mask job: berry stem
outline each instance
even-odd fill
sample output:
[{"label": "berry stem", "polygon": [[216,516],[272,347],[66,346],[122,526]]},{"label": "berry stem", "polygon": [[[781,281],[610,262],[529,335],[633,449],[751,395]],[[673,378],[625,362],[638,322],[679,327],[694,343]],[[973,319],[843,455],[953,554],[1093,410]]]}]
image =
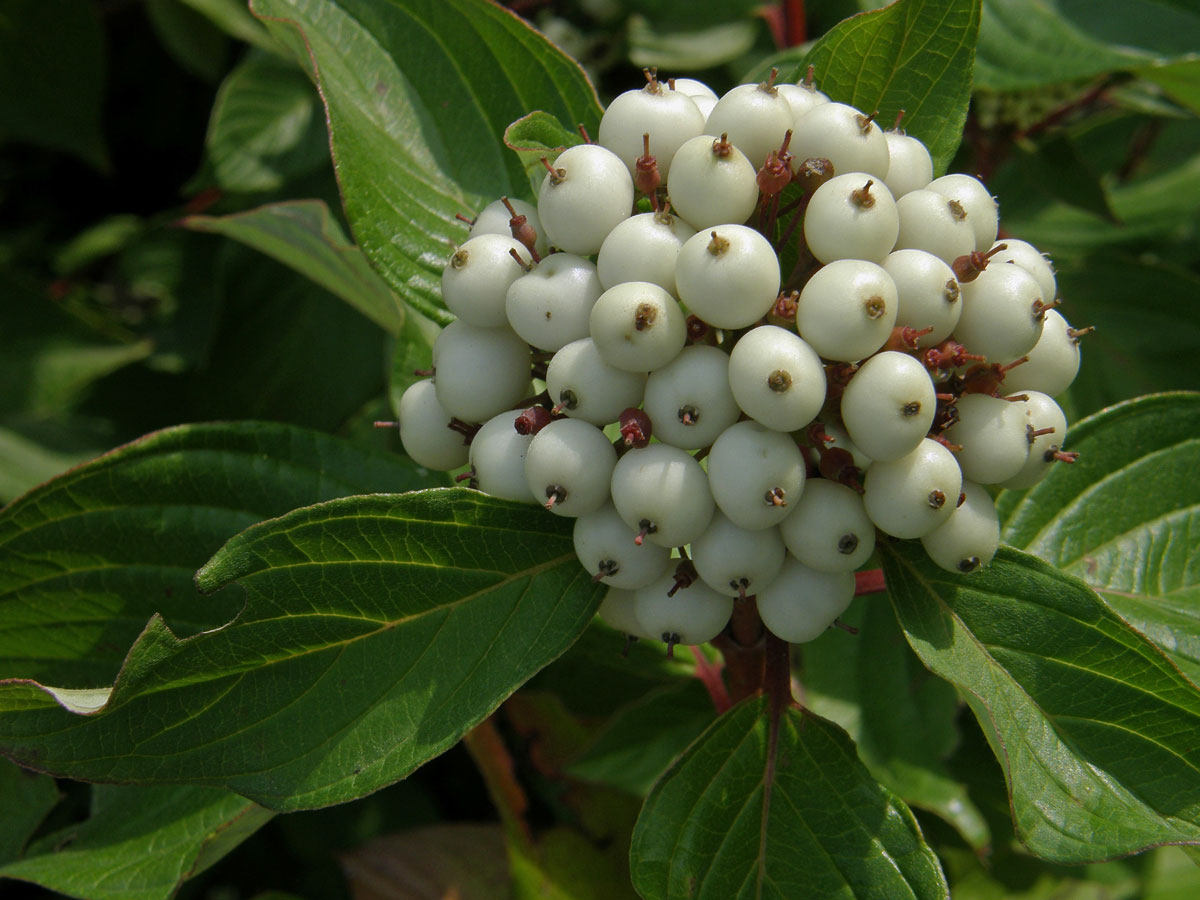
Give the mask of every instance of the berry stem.
[{"label": "berry stem", "polygon": [[715,710],[719,715],[731,708],[732,704],[729,694],[721,675],[723,666],[710,661],[698,646],[693,645],[689,648],[696,662],[695,675],[709,692]]}]

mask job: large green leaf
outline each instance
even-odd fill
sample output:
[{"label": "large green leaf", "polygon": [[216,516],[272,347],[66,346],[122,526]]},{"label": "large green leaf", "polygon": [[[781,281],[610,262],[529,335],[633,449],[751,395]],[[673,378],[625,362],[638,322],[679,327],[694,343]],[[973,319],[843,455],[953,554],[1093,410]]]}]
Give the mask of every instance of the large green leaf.
[{"label": "large green leaf", "polygon": [[[1017,835],[1035,855],[1057,862],[1078,862],[1110,858],[1167,843],[1200,843],[1200,746],[1194,737],[1200,727],[1200,692],[1141,634],[1124,622],[1081,581],[1017,550],[1002,548],[987,569],[969,576],[948,573],[935,566],[914,542],[888,545],[884,564],[892,602],[914,650],[932,671],[960,686],[988,735],[1008,781]],[[1098,505],[1092,515],[1101,519],[1110,513]]]},{"label": "large green leaf", "polygon": [[187,217],[181,224],[198,231],[223,234],[264,253],[311,279],[349,303],[393,335],[400,333],[405,323],[404,313],[391,291],[369,265],[359,249],[350,242],[324,202],[319,200],[299,200],[268,205],[242,212],[218,217],[198,215]]},{"label": "large green leaf", "polygon": [[540,108],[568,123],[582,122],[594,131],[600,112],[593,90],[580,67],[509,11],[482,0],[256,0],[252,7],[313,71],[326,106],[337,173],[354,239],[400,297],[427,312],[440,307],[439,278],[453,244],[465,238],[466,227],[454,218],[457,213],[472,214],[500,195],[528,196],[528,184],[517,157],[505,149],[500,138],[509,122]]},{"label": "large green leaf", "polygon": [[839,620],[859,629],[855,638],[836,628],[802,647],[805,706],[845,727],[857,746],[858,754],[876,779],[910,805],[936,814],[954,826],[975,851],[983,850],[991,842],[987,822],[968,794],[966,786],[958,782],[944,763],[959,741],[954,721],[960,704],[955,689],[945,681],[931,675],[911,652],[884,595],[858,599]]},{"label": "large green leaf", "polygon": [[266,53],[250,56],[226,76],[217,94],[206,139],[207,161],[216,184],[225,191],[249,193],[279,190],[290,178],[306,174],[329,162],[328,144],[319,98],[304,73],[292,63]]},{"label": "large green leaf", "polygon": [[781,67],[781,78],[795,81],[812,64],[818,86],[833,99],[869,112],[878,110],[880,126],[889,128],[901,109],[905,111],[903,129],[929,147],[936,173],[944,173],[960,143],[971,91],[976,39],[980,23],[980,0],[900,0],[884,8],[854,16],[833,27],[814,44],[799,66]]},{"label": "large green leaf", "polygon": [[1124,617],[1157,643],[1196,683],[1200,685],[1200,540],[1200,480],[1194,476],[1200,465],[1200,394],[1163,394],[1124,403],[1081,422],[1068,432],[1067,445],[1082,455],[1074,465],[1057,467],[1048,478],[1026,493],[1007,492],[999,500],[1006,541],[1035,554],[1091,585]]},{"label": "large green leaf", "polygon": [[0,867],[0,878],[22,879],[67,895],[92,900],[167,900],[175,895],[182,883],[234,848],[270,819],[273,813],[235,794],[210,787],[172,786],[99,786],[94,789],[91,816],[85,821],[48,835],[35,843],[21,860]]},{"label": "large green leaf", "polygon": [[601,592],[575,559],[568,520],[460,488],[404,494],[354,497],[309,507],[250,528],[227,543],[196,577],[204,591],[237,582],[246,605],[230,625],[180,641],[157,616],[134,645],[110,693],[72,694],[28,682],[10,681],[0,693],[0,750],[43,771],[89,780],[193,783],[225,786],[274,809],[303,809],[347,801],[392,783],[450,747],[524,681],[570,646],[594,613]]},{"label": "large green leaf", "polygon": [[772,719],[768,698],[750,698],[719,718],[663,777],[647,800],[632,837],[631,866],[635,886],[645,900],[791,900],[798,897],[880,898],[947,898],[947,887],[933,851],[926,846],[908,807],[873,780],[857,757],[852,741],[840,728],[814,714],[788,708]]},{"label": "large green leaf", "polygon": [[75,154],[97,168],[108,165],[100,127],[106,68],[104,34],[96,7],[82,0],[6,0],[0,12],[0,140],[17,139]]},{"label": "large green leaf", "polygon": [[1152,0],[984,0],[977,60],[976,85],[993,90],[1018,90],[1083,79],[1115,71],[1124,71],[1194,52],[1200,27],[1200,13]]},{"label": "large green leaf", "polygon": [[59,796],[54,780],[46,776],[23,770],[5,760],[0,760],[0,873],[4,864],[19,857],[26,843],[46,815],[58,802]]},{"label": "large green leaf", "polygon": [[162,615],[177,632],[188,634],[223,624],[237,611],[234,597],[201,598],[193,585],[193,573],[232,535],[254,523],[318,501],[375,490],[405,490],[423,483],[413,466],[402,458],[373,453],[336,438],[278,424],[240,423],[223,425],[185,425],[152,434],[71,471],[24,496],[0,512],[0,677],[46,678],[59,687],[90,688],[112,682],[127,651],[153,614]]}]

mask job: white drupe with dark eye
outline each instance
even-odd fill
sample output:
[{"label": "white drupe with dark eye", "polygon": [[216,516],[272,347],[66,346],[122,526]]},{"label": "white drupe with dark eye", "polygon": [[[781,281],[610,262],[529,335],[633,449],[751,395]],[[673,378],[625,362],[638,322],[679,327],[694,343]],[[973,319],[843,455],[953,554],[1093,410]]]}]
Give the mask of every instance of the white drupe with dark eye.
[{"label": "white drupe with dark eye", "polygon": [[708,479],[715,503],[728,519],[743,529],[755,531],[778,525],[789,517],[805,488],[806,467],[802,454],[791,436],[783,432],[772,430],[751,419],[730,425],[712,444],[707,460]]},{"label": "white drupe with dark eye", "polygon": [[[466,323],[481,327],[500,327],[508,324],[505,314],[505,297],[509,286],[524,275],[532,259],[526,247],[511,236],[484,234],[467,241],[453,254],[443,271],[441,282],[442,297],[447,308]],[[513,251],[518,254],[524,265],[512,256]]]},{"label": "white drupe with dark eye", "polygon": [[933,423],[937,404],[936,391],[926,368],[914,357],[898,351],[883,351],[867,359],[853,376],[844,391],[841,402],[842,420],[852,440],[863,452],[876,461],[896,460],[915,449],[925,437]]},{"label": "white drupe with dark eye", "polygon": [[543,259],[528,272],[519,277],[508,287],[505,304],[507,322],[522,339],[541,350],[556,351],[566,344],[589,336],[589,319],[592,306],[603,291],[595,263],[570,253],[556,253]]},{"label": "white drupe with dark eye", "polygon": [[634,613],[641,632],[667,643],[669,653],[676,644],[693,645],[707,642],[719,635],[728,622],[733,610],[733,597],[715,591],[701,581],[694,581],[686,587],[678,587],[672,571],[651,584],[635,592]]},{"label": "white drupe with dark eye", "polygon": [[611,366],[630,372],[648,372],[665,365],[679,354],[687,340],[685,316],[673,296],[660,286],[647,282],[625,282],[606,290],[593,306],[589,321],[590,334],[601,357]]},{"label": "white drupe with dark eye", "polygon": [[440,471],[449,471],[465,464],[468,458],[468,448],[461,433],[449,428],[451,415],[445,411],[437,400],[435,386],[430,378],[412,383],[402,394],[398,408],[400,438],[406,454],[415,462],[427,468]]},{"label": "white drupe with dark eye", "polygon": [[1046,305],[1041,289],[1034,277],[1019,266],[990,264],[974,280],[961,284],[963,308],[954,333],[955,338],[972,352],[983,355],[990,360],[1015,360],[1033,349],[1041,335]]},{"label": "white drupe with dark eye", "polygon": [[610,587],[606,593],[597,611],[597,615],[609,626],[629,637],[655,641],[658,637],[645,632],[636,616],[636,591]]},{"label": "white drupe with dark eye", "polygon": [[599,510],[608,500],[612,473],[617,460],[613,444],[598,427],[579,419],[566,418],[553,421],[543,427],[533,436],[525,455],[525,474],[530,491],[550,512],[567,517],[577,517]]},{"label": "white drupe with dark eye", "polygon": [[618,460],[611,479],[612,500],[620,516],[633,531],[637,542],[646,541],[666,547],[684,546],[702,534],[712,518],[715,507],[706,472],[695,459],[685,451],[665,444],[656,443],[628,451]]},{"label": "white drupe with dark eye", "polygon": [[[1044,393],[1032,390],[1025,390],[1008,396],[1011,405],[1019,409],[1024,417],[1026,436],[1029,443],[1029,454],[1022,469],[999,486],[1008,489],[1025,489],[1041,481],[1060,457],[1067,432],[1068,423],[1064,414],[1056,402]],[[1023,395],[1028,399],[1018,400]]]},{"label": "white drupe with dark eye", "polygon": [[646,384],[643,408],[653,424],[654,437],[665,443],[688,450],[697,449],[711,445],[721,433],[738,419],[741,412],[729,387],[729,356],[718,348],[705,345],[686,346],[674,360],[650,374]]},{"label": "white drupe with dark eye", "polygon": [[672,565],[671,549],[645,542],[640,545],[634,543],[632,530],[621,518],[612,504],[608,503],[596,511],[577,518],[573,533],[574,546],[577,556],[584,567],[595,579],[613,587],[631,590],[646,586],[663,575]]},{"label": "white drupe with dark eye", "polygon": [[957,416],[955,422],[943,434],[951,444],[962,446],[955,454],[964,478],[980,484],[997,484],[1015,476],[1024,466],[1030,454],[1030,443],[1027,437],[1025,410],[1018,404],[985,394],[972,393],[961,396],[955,405]]},{"label": "white drupe with dark eye", "polygon": [[889,167],[884,180],[892,194],[897,199],[912,191],[926,188],[933,179],[933,170],[932,161],[928,150],[921,141],[897,130],[885,132],[889,153]]},{"label": "white drupe with dark eye", "polygon": [[550,242],[564,251],[584,256],[597,253],[609,232],[620,222],[629,217],[634,202],[634,187],[632,178],[623,161],[610,151],[596,144],[583,144],[569,148],[557,157],[543,181],[538,193],[538,214]]},{"label": "white drupe with dark eye", "polygon": [[861,496],[848,486],[824,479],[810,479],[791,515],[782,522],[779,530],[787,548],[798,560],[811,568],[826,572],[852,572],[867,561],[875,547],[875,527],[866,512]]},{"label": "white drupe with dark eye", "polygon": [[522,410],[509,410],[486,421],[472,439],[469,452],[473,486],[491,496],[527,503],[542,503],[530,490],[525,474],[525,456],[533,434],[519,434],[514,427],[515,420],[522,414]]},{"label": "white drupe with dark eye", "polygon": [[895,284],[882,266],[863,260],[836,260],[815,271],[801,292],[797,307],[796,324],[799,334],[820,356],[830,360],[851,362],[866,358],[881,348],[889,338],[897,316],[898,298]]},{"label": "white drupe with dark eye", "polygon": [[954,508],[961,490],[962,474],[953,454],[940,443],[926,437],[916,449],[896,460],[875,462],[866,474],[863,499],[867,514],[879,529],[897,538],[916,538],[928,533],[947,519]]},{"label": "white drupe with dark eye", "polygon": [[971,250],[983,250],[992,246],[996,240],[998,229],[998,206],[995,199],[980,180],[965,174],[956,173],[943,176],[930,182],[927,188],[959,203],[967,213],[967,220],[971,224],[975,237],[975,243]]},{"label": "white drupe with dark eye", "polygon": [[902,249],[891,252],[881,264],[896,284],[899,302],[895,325],[913,327],[919,331],[932,327],[933,331],[919,337],[916,344],[920,348],[936,346],[951,334],[958,322],[962,309],[960,285],[953,271],[947,263],[927,251],[915,249]]},{"label": "white drupe with dark eye", "polygon": [[740,225],[724,225],[717,228],[695,234],[680,249],[676,262],[675,277],[678,296],[693,314],[711,326],[723,329],[746,328],[767,314],[778,296],[781,276],[778,259],[769,241],[756,230]]},{"label": "white drupe with dark eye", "polygon": [[825,158],[831,162],[836,173],[859,172],[867,173],[883,181],[886,177],[889,166],[889,151],[884,133],[871,118],[853,107],[841,103],[831,102],[814,106],[796,122],[794,135],[789,149],[799,162],[809,158]]},{"label": "white drupe with dark eye", "polygon": [[1004,381],[1005,390],[1012,392],[1035,390],[1053,397],[1065,391],[1075,379],[1080,365],[1079,334],[1054,308],[1045,312],[1042,333],[1033,349],[1028,354],[1028,362],[1018,365],[1006,373]]},{"label": "white drupe with dark eye", "polygon": [[668,194],[674,211],[696,230],[732,223],[743,223],[752,215],[758,203],[759,193],[756,168],[732,142],[708,135],[702,135],[687,142],[676,153],[667,183]]},{"label": "white drupe with dark eye", "polygon": [[769,153],[780,148],[786,132],[794,128],[794,120],[791,103],[775,88],[773,77],[766,82],[736,86],[722,96],[709,114],[704,131],[714,134],[727,134],[729,140],[741,150],[756,169],[763,165]]},{"label": "white drupe with dark eye", "polygon": [[1031,244],[1022,240],[1006,238],[1004,240],[995,242],[991,250],[1003,243],[1006,248],[989,257],[991,264],[1011,263],[1029,272],[1037,281],[1042,291],[1044,299],[1048,302],[1057,296],[1057,285],[1053,267],[1047,258]]},{"label": "white drupe with dark eye", "polygon": [[683,245],[696,231],[679,217],[663,211],[635,215],[617,225],[605,240],[600,249],[596,264],[600,282],[605,290],[625,282],[640,281],[653,283],[676,295],[675,272],[676,260]]},{"label": "white drupe with dark eye", "polygon": [[617,420],[621,412],[627,408],[642,404],[647,376],[645,372],[632,372],[615,368],[604,361],[591,338],[585,338],[566,345],[555,353],[548,364],[546,378],[547,391],[557,410],[572,418],[577,418],[601,427]]},{"label": "white drupe with dark eye", "polygon": [[985,488],[970,481],[963,481],[960,502],[946,522],[921,538],[922,545],[931,559],[941,568],[954,573],[970,573],[986,565],[992,560],[999,545],[1000,530],[998,517],[992,498]]},{"label": "white drupe with dark eye", "polygon": [[751,329],[739,339],[729,356],[729,383],[735,399],[742,411],[768,428],[783,432],[797,431],[813,420],[824,403],[826,394],[825,371],[818,353],[802,338],[782,327],[766,325]]},{"label": "white drupe with dark eye", "polygon": [[[495,234],[512,237],[510,222],[512,216],[502,199],[488,204],[477,216],[469,231],[468,238],[472,239],[482,234]],[[527,224],[532,228],[536,236],[534,248],[540,257],[545,257],[549,251],[549,246],[535,206],[518,198],[507,198],[517,215],[525,216]]]},{"label": "white drupe with dark eye", "polygon": [[500,412],[513,407],[529,394],[531,357],[530,347],[509,328],[483,328],[471,325],[460,319],[446,325],[435,341],[432,353],[435,372],[434,380],[438,401],[449,414],[468,422],[484,422]]},{"label": "white drupe with dark eye", "polygon": [[680,92],[670,90],[647,70],[647,84],[641,88],[627,91],[617,96],[609,105],[601,118],[597,138],[599,145],[611,150],[626,166],[631,176],[636,176],[636,162],[645,152],[643,135],[649,134],[649,152],[655,157],[660,175],[665,181],[673,158],[680,145],[704,132],[705,118],[692,100]]},{"label": "white drupe with dark eye", "polygon": [[752,595],[772,582],[782,567],[786,554],[783,540],[777,528],[750,530],[744,529],[732,522],[718,510],[714,514],[708,528],[691,542],[691,558],[702,581],[718,592],[740,597]]},{"label": "white drupe with dark eye", "polygon": [[819,262],[828,263],[838,259],[856,259],[880,262],[893,250],[899,231],[899,220],[895,200],[886,185],[864,173],[848,173],[835,176],[819,186],[812,195],[804,217],[804,234],[809,249]]},{"label": "white drupe with dark eye", "polygon": [[813,640],[823,634],[849,606],[855,595],[855,579],[852,572],[821,572],[806,565],[790,555],[772,584],[758,593],[756,600],[758,611],[766,628],[779,638],[790,643],[801,643]]},{"label": "white drupe with dark eye", "polygon": [[950,265],[960,256],[971,253],[975,248],[975,234],[966,209],[956,201],[930,189],[919,189],[908,192],[896,202],[899,219],[899,230],[894,249],[919,249],[930,253]]}]

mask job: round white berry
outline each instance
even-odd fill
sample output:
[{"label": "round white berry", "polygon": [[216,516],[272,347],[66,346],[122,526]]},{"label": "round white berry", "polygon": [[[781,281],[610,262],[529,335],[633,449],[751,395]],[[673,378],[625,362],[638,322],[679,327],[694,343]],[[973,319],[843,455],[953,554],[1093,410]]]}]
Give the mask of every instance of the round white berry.
[{"label": "round white berry", "polygon": [[509,410],[486,421],[472,439],[469,450],[473,486],[489,495],[525,503],[541,503],[530,490],[525,474],[524,461],[532,435],[518,433],[513,426],[516,418],[522,414],[522,410]]},{"label": "round white berry", "polygon": [[930,189],[919,189],[908,192],[896,202],[899,219],[899,230],[895,245],[895,249],[919,249],[930,253],[950,265],[959,257],[974,251],[975,235],[965,209],[956,201]]},{"label": "round white berry", "polygon": [[893,460],[905,455],[918,446],[930,429],[936,412],[937,402],[935,389],[926,369],[917,359],[905,353],[885,350],[867,359],[853,376],[844,391],[841,404],[842,419],[852,440],[868,456],[877,461]]},{"label": "round white berry", "polygon": [[1017,239],[1007,238],[1002,241],[995,241],[990,250],[1005,244],[1005,250],[1000,250],[990,257],[991,264],[1011,263],[1024,269],[1036,279],[1042,291],[1044,299],[1048,302],[1057,296],[1057,285],[1053,267],[1047,258],[1030,243]]},{"label": "round white berry", "polygon": [[748,415],[769,429],[785,432],[796,431],[811,422],[824,403],[826,391],[825,372],[817,352],[802,338],[778,326],[764,325],[750,330],[738,340],[730,354],[729,369],[730,388],[739,407]]},{"label": "round white berry", "polygon": [[630,215],[634,198],[633,181],[623,162],[609,150],[593,143],[573,146],[560,154],[543,181],[538,193],[538,212],[549,241],[563,250],[583,256],[597,253],[611,229]]},{"label": "round white berry", "polygon": [[768,154],[781,146],[786,132],[794,128],[792,105],[772,84],[764,82],[760,84],[744,84],[735,87],[722,96],[708,116],[705,131],[715,134],[725,134],[746,156],[756,169],[762,166]]},{"label": "round white berry", "polygon": [[949,174],[933,180],[927,188],[958,202],[966,212],[975,237],[973,249],[981,250],[991,247],[996,239],[998,228],[998,214],[997,203],[985,186],[980,180],[964,174]]},{"label": "round white berry", "polygon": [[468,449],[462,434],[450,429],[451,415],[445,411],[437,400],[435,387],[431,379],[424,379],[409,386],[401,396],[398,410],[400,438],[406,454],[418,464],[433,470],[448,471],[467,463]]},{"label": "round white berry", "polygon": [[811,568],[789,555],[780,572],[770,586],[757,595],[757,608],[766,628],[781,639],[793,643],[807,642],[822,635],[848,607],[855,596],[855,579],[852,572],[822,572]]},{"label": "round white berry", "polygon": [[958,322],[962,310],[960,286],[953,271],[947,263],[930,253],[916,249],[901,249],[890,253],[881,264],[896,284],[899,303],[895,325],[910,327],[919,331],[932,327],[933,331],[917,338],[917,346],[921,348],[936,346],[951,334]]},{"label": "round white berry", "polygon": [[959,398],[954,408],[957,415],[955,422],[944,432],[948,442],[961,446],[956,456],[964,478],[982,484],[994,484],[1008,480],[1022,469],[1029,455],[1030,445],[1027,436],[1024,410],[1017,404],[984,394],[970,393]]},{"label": "round white berry", "polygon": [[889,165],[885,182],[895,198],[899,198],[911,191],[926,188],[933,178],[933,170],[931,157],[925,145],[917,139],[898,131],[887,131],[885,135],[889,152]]},{"label": "round white berry", "polygon": [[1012,264],[990,265],[973,280],[962,284],[962,311],[954,332],[955,338],[974,353],[981,354],[990,360],[1014,360],[1033,350],[1042,332],[1045,304],[1042,292],[1035,278],[1023,269]]},{"label": "round white berry", "polygon": [[672,647],[676,644],[693,645],[712,640],[723,630],[731,615],[734,601],[731,596],[720,594],[700,581],[695,581],[685,587],[677,587],[673,573],[669,573],[635,593],[634,610],[639,627],[643,633],[655,636]]},{"label": "round white berry", "polygon": [[483,234],[465,242],[451,257],[442,274],[441,287],[443,299],[448,309],[464,321],[480,327],[500,327],[508,324],[505,314],[505,297],[509,286],[522,277],[527,270],[511,254],[516,252],[527,266],[532,258],[524,246],[512,237],[494,234]]},{"label": "round white berry", "polygon": [[556,351],[568,343],[588,337],[590,310],[603,291],[595,263],[570,253],[556,253],[543,259],[530,271],[515,280],[508,288],[505,300],[506,321],[524,341],[542,350]]},{"label": "round white berry", "polygon": [[[510,223],[512,216],[502,198],[487,205],[477,216],[469,231],[468,238],[472,239],[482,234],[495,234],[513,237]],[[506,198],[518,216],[524,216],[527,224],[535,234],[534,248],[540,257],[546,256],[549,251],[549,246],[535,206],[518,198]]]},{"label": "round white berry", "polygon": [[779,291],[780,273],[778,260],[769,242],[756,230],[740,225],[724,225],[693,235],[681,248],[677,257],[675,275],[678,296],[693,314],[713,327],[731,329],[746,327],[764,316],[774,303]]},{"label": "round white berry", "polygon": [[665,574],[671,565],[671,549],[646,542],[639,545],[634,542],[634,534],[621,518],[612,504],[608,503],[596,511],[577,518],[573,533],[575,551],[584,568],[598,580],[613,587],[634,589],[646,586]]},{"label": "round white berry", "polygon": [[985,488],[970,481],[963,481],[961,501],[944,524],[920,538],[928,555],[941,568],[954,573],[968,573],[976,570],[990,562],[998,548],[1000,532],[998,517],[992,498]]},{"label": "round white berry", "polygon": [[697,449],[711,445],[722,432],[736,421],[741,412],[729,387],[729,356],[718,348],[704,345],[687,347],[667,365],[651,373],[646,384],[643,408],[652,423],[654,436],[663,442],[684,449]]},{"label": "round white berry", "polygon": [[[1046,394],[1030,389],[1009,396],[1012,405],[1021,411],[1025,418],[1026,436],[1029,443],[1028,454],[1024,465],[1018,473],[1000,484],[1007,489],[1023,489],[1033,486],[1048,474],[1052,466],[1059,458],[1067,433],[1068,422],[1060,407]],[[1027,399],[1016,399],[1022,396]]]},{"label": "round white berry", "polygon": [[1006,390],[1016,392],[1035,390],[1054,397],[1066,390],[1075,379],[1080,365],[1079,336],[1055,309],[1045,311],[1042,333],[1033,349],[1028,354],[1028,362],[1015,367],[1006,374],[1004,382]]},{"label": "round white berry", "polygon": [[889,168],[888,146],[883,132],[874,121],[855,108],[841,103],[830,102],[814,106],[797,121],[790,149],[798,161],[810,158],[824,158],[830,160],[836,173],[861,172],[867,173],[883,181]]},{"label": "round white berry", "polygon": [[896,205],[891,193],[886,186],[870,176],[862,173],[848,173],[835,176],[819,186],[812,194],[804,219],[804,233],[809,249],[819,262],[828,263],[838,259],[856,259],[880,262],[893,250],[899,231],[899,220]]},{"label": "round white berry", "polygon": [[656,442],[645,447],[628,451],[617,462],[611,481],[612,501],[622,518],[642,539],[666,547],[683,546],[702,534],[713,514],[714,504],[706,473],[691,455],[680,449]]},{"label": "round white berry", "polygon": [[647,372],[667,364],[682,350],[687,338],[685,316],[672,295],[658,285],[647,282],[628,282],[614,286],[603,293],[592,308],[589,322],[590,334],[601,357],[610,365],[626,371]]},{"label": "round white berry", "polygon": [[626,166],[631,176],[636,176],[637,159],[644,154],[644,135],[649,134],[649,152],[655,158],[660,177],[665,181],[670,169],[672,159],[681,144],[704,132],[705,118],[692,100],[680,92],[670,90],[652,79],[645,87],[620,94],[610,103],[601,119],[597,143],[613,152]]},{"label": "round white berry", "polygon": [[713,443],[707,458],[708,477],[715,504],[733,523],[747,530],[766,529],[778,524],[790,516],[805,487],[806,467],[802,454],[793,439],[783,432],[771,430],[752,419],[730,425]]},{"label": "round white berry", "polygon": [[672,207],[689,225],[698,230],[729,223],[743,223],[751,216],[758,202],[759,194],[755,168],[741,151],[730,142],[708,135],[702,135],[687,142],[676,153],[667,185]]},{"label": "round white berry", "polygon": [[605,290],[621,283],[639,281],[657,284],[674,295],[676,291],[675,276],[676,262],[681,246],[696,233],[681,217],[661,212],[635,215],[617,225],[605,240],[600,250],[596,263],[600,282]]},{"label": "round white berry", "polygon": [[616,452],[611,442],[598,427],[580,419],[565,418],[553,421],[541,428],[533,437],[526,452],[525,473],[531,493],[557,516],[576,517],[598,510],[608,501],[611,478],[616,461]]},{"label": "round white berry", "polygon": [[529,393],[531,357],[529,346],[508,328],[481,328],[457,319],[444,328],[435,341],[433,349],[434,382],[439,402],[448,413],[467,422],[483,422],[502,411],[514,407]]},{"label": "round white berry", "polygon": [[548,365],[546,379],[547,390],[557,410],[569,416],[600,426],[616,421],[622,410],[641,405],[647,378],[645,372],[631,372],[615,368],[604,361],[591,338],[585,338],[566,345],[554,354]]},{"label": "round white berry", "polygon": [[801,292],[797,308],[796,324],[799,334],[823,357],[830,360],[855,361],[871,355],[884,345],[891,333],[897,313],[898,298],[895,284],[885,270],[877,264],[860,260],[836,260],[820,268],[809,280]]},{"label": "round white berry", "polygon": [[792,513],[780,524],[780,532],[789,551],[807,566],[824,572],[852,572],[867,561],[875,547],[875,527],[866,512],[861,496],[850,487],[825,479],[810,479]]},{"label": "round white berry", "polygon": [[691,546],[691,557],[699,576],[707,585],[720,593],[742,597],[753,594],[771,583],[782,567],[786,553],[783,540],[776,528],[749,530],[741,528],[717,510],[705,532],[693,540]]},{"label": "round white berry", "polygon": [[931,439],[924,439],[916,449],[896,460],[875,462],[866,474],[863,499],[868,516],[884,532],[898,538],[916,538],[928,533],[947,519],[955,507],[961,488],[962,475],[953,454],[941,444]]}]

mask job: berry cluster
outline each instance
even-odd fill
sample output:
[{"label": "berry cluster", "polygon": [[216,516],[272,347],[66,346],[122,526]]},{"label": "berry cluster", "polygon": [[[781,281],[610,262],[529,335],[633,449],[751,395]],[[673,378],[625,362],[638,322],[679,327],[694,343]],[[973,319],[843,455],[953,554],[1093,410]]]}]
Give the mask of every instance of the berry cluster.
[{"label": "berry cluster", "polygon": [[812,83],[740,85],[722,97],[688,78],[662,83],[648,70],[646,86],[617,96],[603,116],[597,138],[548,159],[536,206],[503,197],[483,210],[442,273],[443,300],[458,319],[441,333],[433,349],[434,377],[411,385],[400,402],[400,434],[408,455],[426,467],[447,471],[468,464],[472,487],[575,519],[575,548],[585,569],[611,587],[600,614],[627,634],[690,644],[711,640],[726,626],[736,599],[754,595],[765,626],[788,642],[809,641],[834,622],[855,595],[854,571],[872,555],[877,530],[896,538],[920,538],[933,561],[951,571],[969,572],[990,561],[998,545],[998,520],[986,485],[1025,488],[1074,455],[1061,450],[1068,423],[1052,397],[1069,386],[1079,366],[1078,331],[1058,315],[1053,269],[1035,248],[1015,239],[997,243],[997,205],[981,181],[963,174],[933,178],[930,154],[919,141],[817,91]]}]

